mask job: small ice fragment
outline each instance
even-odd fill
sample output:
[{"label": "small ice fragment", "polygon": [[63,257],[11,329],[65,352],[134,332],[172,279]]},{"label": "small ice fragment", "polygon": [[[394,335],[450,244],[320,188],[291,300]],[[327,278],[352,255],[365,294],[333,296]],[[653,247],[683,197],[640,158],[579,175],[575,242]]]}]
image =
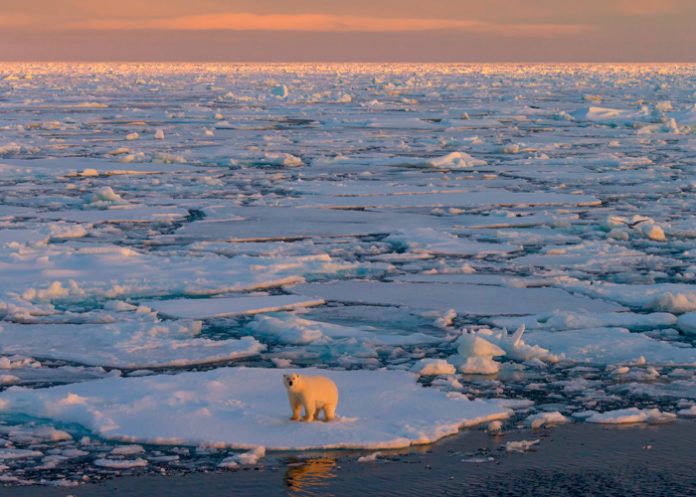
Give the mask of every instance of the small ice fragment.
[{"label": "small ice fragment", "polygon": [[357,459],[357,462],[362,463],[371,462],[375,462],[380,454],[380,452],[375,452],[366,456],[362,456]]},{"label": "small ice fragment", "polygon": [[474,158],[467,153],[455,151],[441,157],[430,159],[428,160],[428,164],[433,167],[446,169],[451,168],[455,169],[482,166],[488,165],[486,161]]},{"label": "small ice fragment", "polygon": [[616,376],[623,375],[629,373],[630,369],[629,367],[625,366],[620,366],[618,367],[611,372],[612,376]]},{"label": "small ice fragment", "polygon": [[626,424],[637,423],[660,424],[670,422],[676,420],[676,415],[672,413],[661,412],[657,409],[640,409],[633,407],[631,408],[621,409],[599,413],[595,413],[586,418],[586,422],[604,424]]},{"label": "small ice fragment", "polygon": [[549,412],[540,413],[528,416],[525,420],[525,424],[532,429],[537,429],[545,427],[555,426],[571,422],[568,418],[557,411]]},{"label": "small ice fragment", "polygon": [[505,351],[499,347],[485,339],[469,333],[463,333],[457,341],[459,354],[465,357],[488,357],[501,356],[505,355]]},{"label": "small ice fragment", "polygon": [[125,445],[119,446],[114,448],[111,452],[112,455],[123,455],[121,456],[140,454],[145,452],[144,448],[139,445]]},{"label": "small ice fragment", "polygon": [[290,368],[292,365],[292,361],[288,359],[276,357],[270,359],[277,368]]},{"label": "small ice fragment", "polygon": [[254,465],[258,463],[258,461],[264,457],[266,452],[264,447],[260,446],[247,452],[226,457],[222,462],[218,464],[218,467],[230,469],[237,467],[239,465]]},{"label": "small ice fragment", "polygon": [[462,356],[452,356],[448,359],[457,365],[458,370],[462,373],[467,374],[471,374],[490,375],[498,373],[500,369],[500,363],[496,361],[491,357],[469,357],[465,358]]},{"label": "small ice fragment", "polygon": [[490,457],[475,457],[466,459],[462,459],[461,462],[466,463],[483,463],[492,462],[496,460],[494,458],[489,456]]},{"label": "small ice fragment", "polygon": [[460,372],[468,374],[496,374],[500,368],[500,364],[492,359],[493,357],[505,355],[505,351],[482,337],[466,332],[457,339],[459,356],[454,356],[450,357],[450,361],[454,363],[458,368]]},{"label": "small ice fragment", "polygon": [[497,434],[501,432],[502,430],[502,426],[503,426],[501,421],[496,420],[489,423],[486,429],[487,432],[491,434]]},{"label": "small ice fragment", "polygon": [[534,446],[540,443],[539,438],[534,440],[530,440],[510,441],[505,444],[505,450],[508,452],[523,453],[528,451]]},{"label": "small ice fragment", "polygon": [[455,367],[444,359],[422,359],[412,367],[412,371],[424,376],[449,375],[455,374],[456,370]]},{"label": "small ice fragment", "polygon": [[33,450],[25,449],[5,448],[0,450],[0,460],[7,460],[24,459],[42,457],[45,455],[42,452]]},{"label": "small ice fragment", "polygon": [[133,460],[121,459],[99,458],[92,463],[96,466],[112,469],[127,469],[140,467],[144,467],[148,465],[148,461],[141,458],[137,458]]},{"label": "small ice fragment", "polygon": [[518,144],[508,144],[504,146],[503,146],[501,150],[503,154],[515,154],[519,152],[520,148]]},{"label": "small ice fragment", "polygon": [[660,226],[656,225],[645,225],[642,229],[642,231],[645,235],[648,238],[655,241],[665,241],[666,239],[664,231]]},{"label": "small ice fragment", "polygon": [[18,383],[20,380],[20,378],[14,375],[8,374],[3,374],[5,375],[0,375],[0,385],[10,385]]},{"label": "small ice fragment", "polygon": [[104,203],[108,202],[115,203],[121,203],[125,202],[123,198],[119,195],[113,191],[114,190],[110,187],[107,186],[100,189],[92,195],[88,197],[88,202],[93,203]]},{"label": "small ice fragment", "polygon": [[303,165],[302,159],[298,157],[288,153],[266,153],[264,157],[264,162],[273,165],[289,167],[298,167]]},{"label": "small ice fragment", "polygon": [[695,404],[691,406],[691,407],[679,410],[677,413],[678,416],[683,417],[692,418],[696,417],[696,404]]}]

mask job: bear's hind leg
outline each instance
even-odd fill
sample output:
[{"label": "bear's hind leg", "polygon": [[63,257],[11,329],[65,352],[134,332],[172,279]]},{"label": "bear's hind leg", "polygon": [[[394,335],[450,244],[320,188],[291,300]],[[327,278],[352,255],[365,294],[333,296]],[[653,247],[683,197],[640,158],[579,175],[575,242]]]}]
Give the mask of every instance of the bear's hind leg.
[{"label": "bear's hind leg", "polygon": [[329,405],[325,405],[323,409],[324,411],[324,421],[331,421],[335,419],[335,414],[336,406],[335,404],[331,404]]}]

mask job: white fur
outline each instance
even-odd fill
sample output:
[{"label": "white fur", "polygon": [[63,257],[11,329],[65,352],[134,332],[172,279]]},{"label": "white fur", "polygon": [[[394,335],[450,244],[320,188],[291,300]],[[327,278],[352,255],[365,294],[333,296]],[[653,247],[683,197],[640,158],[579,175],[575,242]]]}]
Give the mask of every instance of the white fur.
[{"label": "white fur", "polygon": [[301,409],[304,407],[305,414],[302,420],[310,422],[318,419],[319,411],[324,410],[324,421],[332,421],[335,417],[335,412],[338,401],[338,390],[336,384],[329,378],[322,376],[307,376],[293,373],[283,375],[283,381],[288,393],[288,397],[292,413],[291,420],[299,420]]}]

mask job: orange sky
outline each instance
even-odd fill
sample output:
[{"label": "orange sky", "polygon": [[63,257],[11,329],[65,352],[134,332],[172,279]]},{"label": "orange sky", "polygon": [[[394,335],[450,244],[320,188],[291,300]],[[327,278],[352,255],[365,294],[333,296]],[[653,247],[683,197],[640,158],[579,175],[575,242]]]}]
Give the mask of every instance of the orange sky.
[{"label": "orange sky", "polygon": [[696,60],[696,35],[692,27],[696,17],[696,0],[296,0],[1,0],[0,5],[0,60],[170,60],[213,61],[686,61]]}]

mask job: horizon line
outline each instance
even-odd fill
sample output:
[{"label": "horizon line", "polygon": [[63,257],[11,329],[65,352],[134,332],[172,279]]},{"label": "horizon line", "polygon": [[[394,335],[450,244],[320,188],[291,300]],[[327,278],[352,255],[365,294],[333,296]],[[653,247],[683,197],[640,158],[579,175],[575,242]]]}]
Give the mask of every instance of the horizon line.
[{"label": "horizon line", "polygon": [[521,61],[505,60],[471,61],[452,60],[448,61],[432,61],[424,60],[402,61],[389,60],[379,61],[336,60],[330,61],[303,61],[299,60],[275,61],[253,60],[255,61],[235,60],[131,60],[126,59],[100,60],[77,60],[63,59],[59,60],[47,59],[37,59],[33,60],[0,60],[0,64],[37,64],[50,63],[61,64],[65,63],[78,64],[106,64],[110,63],[133,64],[266,64],[270,65],[291,64],[374,64],[430,64],[434,65],[455,64],[469,65],[488,64],[556,64],[578,65],[597,64],[629,65],[648,64],[654,65],[665,64],[696,64],[696,60],[648,61],[564,61],[560,60],[542,61]]}]

